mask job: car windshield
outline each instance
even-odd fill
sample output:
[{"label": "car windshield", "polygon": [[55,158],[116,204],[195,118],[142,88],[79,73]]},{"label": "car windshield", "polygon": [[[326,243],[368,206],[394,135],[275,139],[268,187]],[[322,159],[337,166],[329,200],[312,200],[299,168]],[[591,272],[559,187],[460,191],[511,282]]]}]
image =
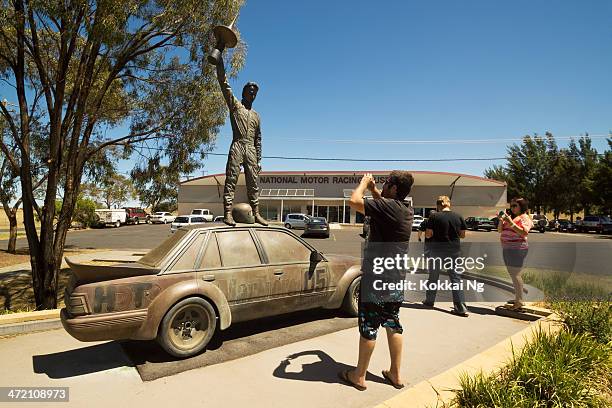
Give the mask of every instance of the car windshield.
[{"label": "car windshield", "polygon": [[491,221],[488,218],[480,217],[476,217],[478,218],[474,218],[478,221],[488,221],[486,222]]},{"label": "car windshield", "polygon": [[161,216],[165,214],[162,212],[158,212],[154,213],[154,215],[158,215]]},{"label": "car windshield", "polygon": [[317,224],[325,223],[326,221],[326,219],[322,217],[315,217],[313,218],[308,219],[306,220],[310,223]]},{"label": "car windshield", "polygon": [[153,267],[160,265],[165,256],[172,250],[189,231],[179,229],[170,237],[164,241],[157,247],[149,252],[137,261],[138,263]]},{"label": "car windshield", "polygon": [[176,217],[174,222],[177,223],[189,223],[189,218],[187,217],[181,216],[183,217]]},{"label": "car windshield", "polygon": [[588,216],[584,218],[584,221],[599,221],[599,217],[593,216]]}]

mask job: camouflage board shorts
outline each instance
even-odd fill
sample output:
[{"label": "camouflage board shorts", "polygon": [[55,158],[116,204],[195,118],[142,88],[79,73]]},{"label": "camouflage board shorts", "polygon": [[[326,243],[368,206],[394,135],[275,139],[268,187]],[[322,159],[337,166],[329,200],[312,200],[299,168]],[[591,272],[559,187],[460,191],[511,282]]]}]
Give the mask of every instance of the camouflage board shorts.
[{"label": "camouflage board shorts", "polygon": [[402,334],[403,330],[399,320],[399,312],[402,302],[386,302],[382,303],[364,302],[359,302],[358,311],[358,322],[360,335],[369,340],[376,340],[378,330],[381,326],[389,329],[396,333]]}]

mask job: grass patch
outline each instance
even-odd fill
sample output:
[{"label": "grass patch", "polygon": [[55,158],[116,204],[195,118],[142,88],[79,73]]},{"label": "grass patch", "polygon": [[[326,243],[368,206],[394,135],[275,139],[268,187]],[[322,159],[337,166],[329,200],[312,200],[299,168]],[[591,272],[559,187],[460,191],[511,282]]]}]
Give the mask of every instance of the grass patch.
[{"label": "grass patch", "polygon": [[525,281],[545,291],[548,306],[560,316],[563,329],[557,333],[536,332],[534,338],[518,353],[514,353],[509,363],[499,371],[491,375],[478,374],[472,377],[465,375],[460,378],[461,389],[457,390],[450,406],[475,408],[504,407],[597,407],[612,406],[612,308],[612,299],[610,293],[609,280],[594,275],[557,273],[552,271],[530,270],[525,276]]},{"label": "grass patch", "polygon": [[597,300],[583,301],[570,300],[562,301],[556,301],[551,304],[551,308],[561,317],[564,328],[567,332],[577,335],[585,335],[590,337],[601,344],[612,344],[612,299],[603,300],[595,299]]},{"label": "grass patch", "polygon": [[[32,287],[32,279],[30,271],[22,273],[14,274],[12,273],[0,274],[0,313],[6,313],[28,311],[37,311],[35,303],[34,294]],[[71,276],[69,268],[65,268],[60,271],[58,278],[58,308],[63,307],[63,294]]]},{"label": "grass patch", "polygon": [[25,249],[18,249],[16,254],[9,253],[5,250],[0,250],[0,268],[28,262],[30,261],[29,252]]},{"label": "grass patch", "polygon": [[569,407],[604,407],[612,403],[611,395],[612,391],[609,374],[612,369],[611,345],[602,344],[585,334],[577,335],[564,331],[554,334],[538,331],[531,342],[518,354],[514,354],[510,363],[495,375],[487,376],[480,374],[473,377],[465,376],[460,378],[461,388],[456,394],[453,405],[463,407]]},{"label": "grass patch", "polygon": [[[0,314],[20,312],[37,310],[35,304],[34,295],[32,287],[32,279],[31,272],[29,270],[21,272],[0,273]],[[69,268],[61,268],[58,278],[58,307],[64,307],[63,298],[65,288],[69,281],[71,275]],[[17,255],[6,254],[17,258],[11,258],[16,262],[13,264],[25,263],[29,263],[30,259],[26,249],[19,249]],[[72,256],[80,254],[97,252],[100,250],[69,249],[64,252],[64,256]],[[2,253],[7,254],[4,251],[0,253],[0,258]]]},{"label": "grass patch", "polygon": [[[570,272],[546,269],[532,268],[525,268],[522,275],[525,283],[535,287],[543,291],[546,297],[546,301],[551,302],[561,299],[583,300],[596,299],[606,299],[612,291],[612,276],[600,274],[591,274],[576,272]],[[502,266],[489,266],[478,273],[485,276],[489,276],[499,278],[506,280],[511,284],[511,280],[506,268]]]}]

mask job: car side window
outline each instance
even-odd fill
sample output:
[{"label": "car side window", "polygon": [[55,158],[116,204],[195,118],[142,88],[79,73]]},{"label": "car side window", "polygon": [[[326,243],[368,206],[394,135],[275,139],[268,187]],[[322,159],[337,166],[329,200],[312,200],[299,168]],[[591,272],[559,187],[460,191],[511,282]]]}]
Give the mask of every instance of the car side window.
[{"label": "car side window", "polygon": [[170,269],[171,271],[188,270],[193,270],[195,266],[196,259],[201,248],[204,240],[205,234],[200,233],[191,243],[188,248],[183,251],[179,258]]},{"label": "car side window", "polygon": [[257,234],[268,257],[268,261],[272,264],[277,263],[300,262],[310,262],[310,258],[311,250],[292,236],[281,231],[265,230],[258,230]]},{"label": "car side window", "polygon": [[208,269],[217,268],[221,267],[221,260],[218,246],[216,236],[217,235],[212,232],[200,264],[200,269]]},{"label": "car side window", "polygon": [[261,261],[257,249],[249,231],[245,230],[240,230],[236,231],[228,231],[216,233],[223,267],[234,267],[260,265]]}]

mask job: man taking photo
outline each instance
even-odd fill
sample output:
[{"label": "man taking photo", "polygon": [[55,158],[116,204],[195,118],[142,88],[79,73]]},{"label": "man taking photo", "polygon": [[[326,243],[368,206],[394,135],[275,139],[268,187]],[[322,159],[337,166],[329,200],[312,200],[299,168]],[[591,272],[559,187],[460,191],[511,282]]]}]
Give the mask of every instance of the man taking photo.
[{"label": "man taking photo", "polygon": [[[373,260],[378,257],[393,257],[397,254],[407,254],[413,219],[413,208],[404,200],[409,193],[414,181],[413,176],[407,171],[394,170],[383,185],[382,191],[378,190],[374,179],[370,173],[364,175],[358,187],[353,191],[349,204],[352,208],[370,218],[369,236],[364,248],[358,318],[360,335],[358,364],[355,369],[342,371],[338,374],[342,381],[361,391],[366,390],[365,379],[371,356],[373,352],[379,327],[385,327],[387,335],[391,360],[390,369],[381,373],[389,384],[399,389],[404,387],[400,374],[402,350],[402,327],[399,320],[399,312],[403,299],[403,290],[388,290],[380,291],[375,289],[374,281],[397,282],[405,278],[405,271],[397,270],[385,270],[381,275],[373,272]],[[372,199],[364,199],[365,190],[371,190]]]}]

